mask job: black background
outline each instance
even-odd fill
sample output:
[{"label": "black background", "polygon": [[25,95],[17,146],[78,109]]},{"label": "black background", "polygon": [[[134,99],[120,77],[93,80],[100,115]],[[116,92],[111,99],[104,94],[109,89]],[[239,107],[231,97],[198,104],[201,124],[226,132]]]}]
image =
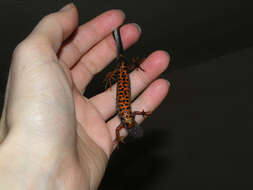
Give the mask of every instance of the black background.
[{"label": "black background", "polygon": [[[158,0],[154,1],[134,0],[121,1],[112,0],[100,1],[96,0],[88,1],[74,1],[79,10],[80,18],[80,24],[109,9],[120,8],[126,13],[127,22],[135,22],[141,25],[143,32],[142,38],[136,45],[127,51],[128,56],[145,55],[159,48],[168,51],[172,58],[171,66],[162,76],[170,81],[172,86],[169,95],[160,107],[141,125],[145,127],[144,137],[140,140],[121,146],[119,151],[114,152],[103,180],[100,189],[144,190],[191,189],[211,190],[222,189],[252,189],[253,151],[252,103],[251,99],[253,78],[252,73],[253,65],[252,8],[250,1],[230,0],[214,0],[210,1],[196,0]],[[0,5],[1,31],[0,29],[1,43],[0,53],[1,59],[0,85],[1,95],[1,108],[3,103],[4,91],[12,52],[16,45],[28,35],[32,29],[44,15],[57,10],[70,1],[56,0],[45,0],[41,1],[27,0],[1,0]],[[104,89],[100,82],[105,72],[101,73],[93,81],[86,94],[89,97]]]}]

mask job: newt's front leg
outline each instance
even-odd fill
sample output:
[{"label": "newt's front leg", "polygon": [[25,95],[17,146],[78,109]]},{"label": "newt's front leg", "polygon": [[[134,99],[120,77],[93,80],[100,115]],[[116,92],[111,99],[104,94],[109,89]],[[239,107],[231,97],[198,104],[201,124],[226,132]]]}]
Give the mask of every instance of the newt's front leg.
[{"label": "newt's front leg", "polygon": [[128,71],[129,69],[130,71],[136,68],[138,70],[139,69],[143,71],[144,73],[145,71],[140,65],[144,62],[145,58],[141,58],[138,56],[134,58],[132,58],[132,63],[133,64],[129,65]]},{"label": "newt's front leg", "polygon": [[105,83],[105,89],[110,88],[111,88],[113,82],[116,81],[117,77],[117,75],[118,69],[117,69],[113,70],[113,71],[108,73],[105,78],[103,82]]}]

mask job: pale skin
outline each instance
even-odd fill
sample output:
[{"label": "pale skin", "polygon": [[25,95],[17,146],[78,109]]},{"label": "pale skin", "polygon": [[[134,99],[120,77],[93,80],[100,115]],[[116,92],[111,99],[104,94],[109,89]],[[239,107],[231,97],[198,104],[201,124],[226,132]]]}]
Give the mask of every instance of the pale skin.
[{"label": "pale skin", "polygon": [[[78,27],[78,13],[76,7],[71,3],[62,9],[43,18],[27,38],[18,45],[14,51],[9,74],[3,111],[0,125],[0,189],[51,190],[89,190],[97,189],[102,178],[109,158],[114,149],[115,130],[121,121],[117,116],[109,120],[108,119],[115,114],[115,86],[89,99],[82,96],[85,89],[94,76],[108,65],[116,57],[116,48],[111,32],[124,22],[124,14],[119,10],[111,10]],[[168,67],[169,57],[165,51],[154,51],[142,64],[142,68],[146,71],[136,70],[131,73],[132,99],[141,94],[132,104],[132,109],[139,111],[153,111],[160,104],[167,94],[169,89],[169,83],[165,80],[156,78]],[[125,49],[134,44],[138,39],[141,33],[136,24],[127,24],[122,26],[121,31],[122,40]],[[137,115],[137,122],[141,123],[144,118]]]}]

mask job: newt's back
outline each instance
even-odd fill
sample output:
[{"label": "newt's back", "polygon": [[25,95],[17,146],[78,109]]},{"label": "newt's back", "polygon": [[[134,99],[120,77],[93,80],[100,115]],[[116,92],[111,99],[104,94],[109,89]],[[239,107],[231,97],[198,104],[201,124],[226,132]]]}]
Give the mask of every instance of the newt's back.
[{"label": "newt's back", "polygon": [[126,60],[122,57],[120,57],[118,61],[119,61],[117,77],[117,110],[120,118],[122,122],[127,123],[132,123],[133,117],[132,118],[131,107],[131,93],[130,80],[128,72],[128,66]]}]

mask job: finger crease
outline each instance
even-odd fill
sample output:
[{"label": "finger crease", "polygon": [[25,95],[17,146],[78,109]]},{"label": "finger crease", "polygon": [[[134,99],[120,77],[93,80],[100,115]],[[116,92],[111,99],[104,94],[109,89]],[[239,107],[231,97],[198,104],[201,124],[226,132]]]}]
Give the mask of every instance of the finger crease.
[{"label": "finger crease", "polygon": [[77,51],[79,57],[80,56],[82,55],[82,51],[81,50],[74,40],[73,39],[72,44],[73,48]]},{"label": "finger crease", "polygon": [[94,61],[85,60],[81,62],[83,63],[82,64],[86,69],[92,76],[96,74],[97,73],[97,69],[95,65],[96,65]]}]

